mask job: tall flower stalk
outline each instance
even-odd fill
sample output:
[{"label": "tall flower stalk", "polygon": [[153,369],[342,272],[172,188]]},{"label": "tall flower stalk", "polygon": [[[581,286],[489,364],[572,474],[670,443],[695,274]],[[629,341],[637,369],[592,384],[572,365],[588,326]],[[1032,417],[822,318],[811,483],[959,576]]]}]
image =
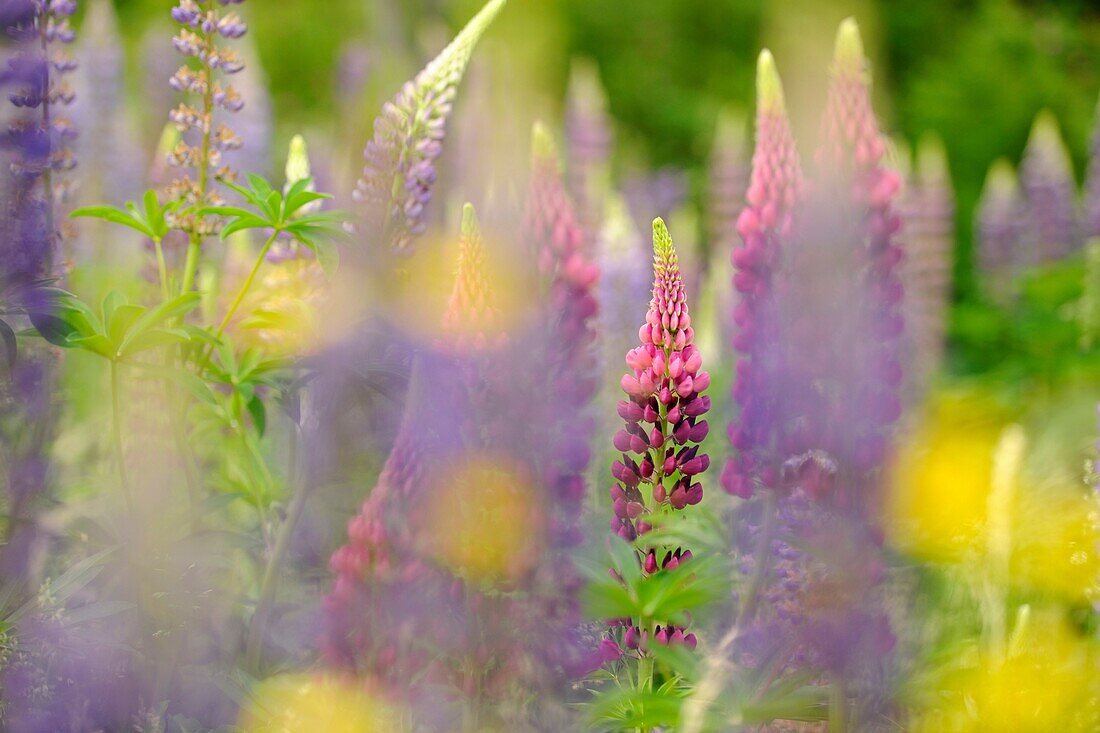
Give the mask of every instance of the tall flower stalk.
[{"label": "tall flower stalk", "polygon": [[[710,456],[700,453],[700,445],[709,433],[709,423],[702,417],[710,410],[710,398],[701,394],[709,387],[710,374],[702,369],[702,355],[694,344],[695,336],[675,247],[663,220],[659,218],[653,221],[653,290],[645,322],[637,332],[642,344],[626,354],[627,372],[619,382],[628,399],[619,402],[618,411],[626,426],[615,434],[613,444],[622,457],[612,465],[612,532],[630,542],[644,535],[652,528],[655,514],[666,515],[699,504],[703,497],[703,487],[698,477],[710,467]],[[644,649],[649,639],[661,644],[684,643],[693,648],[697,642],[694,634],[666,619],[631,619],[622,642],[630,650]],[[646,547],[640,560],[645,575],[672,571],[693,557],[689,548]]]},{"label": "tall flower stalk", "polygon": [[223,13],[217,7],[241,4],[243,0],[181,0],[170,14],[180,27],[172,43],[179,54],[194,61],[180,66],[169,82],[174,90],[191,95],[194,102],[182,102],[168,115],[183,135],[168,159],[171,165],[186,172],[172,182],[165,191],[169,199],[182,201],[184,205],[174,224],[188,234],[188,249],[181,280],[180,293],[189,292],[193,287],[204,239],[217,230],[219,223],[216,218],[196,213],[202,207],[223,205],[224,199],[214,186],[217,181],[233,182],[237,174],[222,161],[224,153],[241,148],[244,142],[228,125],[215,119],[219,113],[236,113],[244,107],[244,99],[226,78],[243,70],[244,64],[237,52],[221,44],[225,41],[239,39],[247,32],[247,27],[235,11]]},{"label": "tall flower stalk", "polygon": [[954,196],[943,142],[934,137],[922,138],[917,151],[915,173],[906,190],[904,200],[906,258],[901,270],[905,288],[905,316],[911,368],[908,381],[910,396],[916,398],[922,395],[930,380],[941,365],[944,354],[951,284],[954,242]]},{"label": "tall flower stalk", "polygon": [[731,256],[735,271],[733,286],[739,295],[733,314],[734,332],[733,349],[738,354],[733,397],[740,409],[738,420],[730,425],[730,440],[738,454],[723,467],[722,482],[728,493],[746,499],[754,495],[758,485],[777,487],[779,478],[775,457],[780,391],[774,388],[782,370],[776,306],[776,282],[784,246],[791,235],[794,209],[802,188],[801,166],[786,113],[782,87],[771,53],[766,50],[759,57],[757,71],[756,147],[746,205],[735,224],[744,245],[732,249]]},{"label": "tall flower stalk", "polygon": [[565,108],[565,136],[567,144],[567,184],[577,207],[579,218],[590,240],[595,240],[601,229],[610,187],[610,157],[614,136],[607,110],[607,98],[601,84],[597,67],[592,62],[576,61],[571,68]]},{"label": "tall flower stalk", "polygon": [[1089,161],[1083,193],[1083,197],[1081,231],[1082,237],[1086,242],[1090,239],[1100,237],[1100,101],[1098,101],[1096,111],[1093,130],[1090,138]]},{"label": "tall flower stalk", "polygon": [[899,175],[884,165],[886,147],[871,104],[869,63],[864,55],[862,41],[854,19],[846,19],[839,28],[825,117],[825,145],[819,158],[842,187],[848,187],[854,238],[856,266],[860,268],[859,283],[861,295],[854,336],[862,352],[854,360],[849,353],[837,354],[833,363],[846,391],[837,404],[828,428],[837,433],[847,432],[852,438],[840,451],[845,460],[851,460],[856,471],[876,473],[886,456],[888,433],[902,410],[898,393],[902,378],[899,347],[904,328],[900,271],[903,253],[895,237],[902,224],[894,202],[902,184]]},{"label": "tall flower stalk", "polygon": [[1025,197],[1029,223],[1032,229],[1029,233],[1034,237],[1036,249],[1030,253],[1028,263],[1053,261],[1064,257],[1077,249],[1079,244],[1076,185],[1069,154],[1062,139],[1057,120],[1049,110],[1045,110],[1036,117],[1021,163],[1020,177]]},{"label": "tall flower stalk", "polygon": [[402,254],[411,252],[413,242],[427,230],[426,212],[437,177],[435,162],[441,153],[447,124],[458,88],[477,42],[504,5],[507,0],[490,0],[448,46],[411,81],[407,82],[393,100],[385,104],[374,124],[374,134],[364,150],[366,164],[354,192],[354,198],[365,205],[363,224],[372,246]]},{"label": "tall flower stalk", "polygon": [[1025,264],[1024,240],[1027,224],[1025,205],[1015,172],[1007,159],[1001,158],[994,162],[987,175],[975,218],[977,246],[976,264],[985,282],[984,289],[992,301],[1005,305],[1012,295],[1012,281]]}]

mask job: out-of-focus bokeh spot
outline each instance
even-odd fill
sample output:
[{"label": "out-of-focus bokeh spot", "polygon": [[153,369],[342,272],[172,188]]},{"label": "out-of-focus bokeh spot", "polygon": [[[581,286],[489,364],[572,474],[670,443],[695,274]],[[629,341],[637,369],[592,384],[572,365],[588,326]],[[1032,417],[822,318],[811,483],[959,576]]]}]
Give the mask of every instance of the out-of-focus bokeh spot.
[{"label": "out-of-focus bokeh spot", "polygon": [[1023,622],[1024,628],[1016,628],[1008,654],[1002,659],[989,655],[946,675],[940,693],[942,703],[917,715],[911,730],[928,733],[945,731],[999,733],[1054,733],[1094,731],[1100,722],[1095,696],[1100,678],[1096,673],[1096,660],[1087,640],[1057,610]]},{"label": "out-of-focus bokeh spot", "polygon": [[257,282],[246,311],[249,315],[240,321],[236,335],[238,343],[264,348],[267,353],[280,356],[289,356],[309,353],[318,345],[321,331],[319,313],[326,290],[326,278],[319,264],[312,258],[296,258],[270,265]]},{"label": "out-of-focus bokeh spot", "polygon": [[243,710],[240,725],[247,733],[391,733],[401,728],[399,714],[393,707],[366,691],[362,683],[333,676],[296,674],[276,676],[261,682],[252,695],[250,704]]},{"label": "out-of-focus bokeh spot", "polygon": [[504,243],[485,240],[486,255],[479,274],[485,291],[495,304],[492,319],[476,319],[460,326],[450,325],[445,333],[444,316],[455,287],[458,250],[456,226],[454,236],[428,238],[418,248],[417,256],[404,262],[396,280],[390,283],[390,292],[382,295],[385,301],[379,304],[407,327],[409,335],[424,343],[452,342],[481,333],[491,328],[501,333],[511,332],[529,320],[539,285],[534,281],[533,271],[527,272],[503,254],[513,250],[517,243]]},{"label": "out-of-focus bokeh spot", "polygon": [[887,522],[891,530],[891,539],[899,547],[921,557],[943,561],[959,559],[982,540],[993,473],[993,455],[1003,425],[991,407],[977,407],[972,400],[945,399],[930,406],[917,426],[904,435],[891,470],[890,492],[887,503]]},{"label": "out-of-focus bokeh spot", "polygon": [[418,535],[428,554],[455,573],[481,582],[505,582],[519,578],[535,561],[545,545],[545,518],[541,515],[536,488],[527,472],[507,459],[490,456],[469,458],[438,482],[430,493]]}]

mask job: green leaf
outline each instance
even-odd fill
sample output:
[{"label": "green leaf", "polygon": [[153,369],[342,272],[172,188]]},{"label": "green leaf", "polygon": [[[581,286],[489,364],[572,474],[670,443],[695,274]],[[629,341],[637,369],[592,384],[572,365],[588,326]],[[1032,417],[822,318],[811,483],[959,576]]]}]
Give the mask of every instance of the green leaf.
[{"label": "green leaf", "polygon": [[69,346],[92,352],[111,360],[115,358],[116,351],[110,341],[105,335],[96,333],[88,336],[70,335],[68,342]]},{"label": "green leaf", "polygon": [[142,317],[135,322],[119,347],[119,351],[126,353],[132,341],[149,329],[166,321],[181,317],[189,312],[199,305],[201,298],[200,294],[192,292],[183,294],[147,311]]},{"label": "green leaf", "polygon": [[255,427],[260,437],[263,437],[266,431],[266,409],[262,400],[257,396],[253,395],[251,399],[247,402],[247,409],[252,418]]},{"label": "green leaf", "polygon": [[190,338],[189,333],[183,329],[151,328],[127,341],[126,349],[120,349],[119,359],[127,359],[140,353],[165,346],[189,342]]},{"label": "green leaf", "polygon": [[219,237],[223,240],[238,232],[251,229],[273,228],[273,223],[252,214],[248,214],[234,219],[221,230]]},{"label": "green leaf", "polygon": [[103,206],[79,207],[69,215],[74,218],[96,218],[130,228],[152,238],[155,234],[146,222],[130,213],[115,207]]},{"label": "green leaf", "polygon": [[[110,321],[116,309],[128,303],[128,299],[120,291],[112,290],[104,299],[101,305],[101,316],[104,327],[106,328]],[[102,332],[104,329],[98,329]]]},{"label": "green leaf", "polygon": [[111,314],[105,321],[108,338],[116,347],[120,345],[131,327],[135,322],[146,310],[143,306],[128,304],[123,304],[116,307]]},{"label": "green leaf", "polygon": [[316,255],[318,262],[327,277],[332,278],[336,273],[338,269],[340,260],[339,252],[336,246],[331,242],[324,240],[320,240],[315,242],[312,248]]}]

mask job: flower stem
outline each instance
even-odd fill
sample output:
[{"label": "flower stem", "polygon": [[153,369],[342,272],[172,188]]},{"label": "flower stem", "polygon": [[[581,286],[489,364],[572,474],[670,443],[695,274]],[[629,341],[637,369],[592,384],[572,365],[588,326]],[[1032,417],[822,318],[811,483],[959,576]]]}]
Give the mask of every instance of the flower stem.
[{"label": "flower stem", "polygon": [[167,302],[170,296],[169,291],[167,268],[162,245],[162,241],[160,237],[155,237],[153,240],[157,262],[162,295],[163,300]]},{"label": "flower stem", "polygon": [[220,338],[223,334],[250,289],[259,270],[265,259],[267,254],[280,232],[275,230],[266,241],[245,281],[221,322],[215,334],[215,338]]},{"label": "flower stem", "polygon": [[308,492],[306,482],[298,479],[298,439],[297,426],[294,426],[289,452],[289,460],[288,479],[294,487],[294,494],[289,507],[286,519],[281,527],[264,572],[257,606],[249,625],[245,656],[246,669],[254,673],[258,672],[263,633],[278,584],[278,574],[288,549],[290,540],[302,514]]},{"label": "flower stem", "polygon": [[125,464],[122,439],[122,428],[121,424],[122,414],[120,395],[118,362],[111,359],[110,366],[111,394],[112,408],[112,440],[120,483],[126,504],[128,513],[133,516],[133,504]]},{"label": "flower stem", "polygon": [[829,733],[843,733],[848,729],[847,716],[847,690],[843,679],[837,676],[833,681],[829,718]]},{"label": "flower stem", "polygon": [[743,629],[750,623],[758,605],[760,595],[770,562],[770,546],[776,523],[777,498],[774,490],[769,489],[764,493],[763,523],[755,551],[756,561],[747,591],[744,597],[738,620],[736,626]]}]

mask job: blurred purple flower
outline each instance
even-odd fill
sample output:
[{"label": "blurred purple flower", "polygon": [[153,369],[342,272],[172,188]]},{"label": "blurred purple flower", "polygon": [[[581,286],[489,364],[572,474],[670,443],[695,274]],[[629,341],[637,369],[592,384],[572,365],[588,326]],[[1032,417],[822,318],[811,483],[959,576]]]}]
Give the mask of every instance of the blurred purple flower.
[{"label": "blurred purple flower", "polygon": [[1062,140],[1057,121],[1051,112],[1045,110],[1036,117],[1021,163],[1020,178],[1024,192],[1029,228],[1028,236],[1033,238],[1034,251],[1027,253],[1026,263],[1046,262],[1063,258],[1078,248],[1080,243],[1077,229],[1076,188],[1072,166],[1068,152]]},{"label": "blurred purple flower", "polygon": [[1089,153],[1089,161],[1084,189],[1082,232],[1083,239],[1087,240],[1091,238],[1100,237],[1100,101],[1098,101],[1094,128],[1091,135]]},{"label": "blurred purple flower", "polygon": [[579,219],[590,241],[594,241],[600,231],[605,213],[606,198],[610,187],[610,160],[614,137],[607,109],[607,99],[601,84],[597,67],[589,61],[573,61],[565,104],[565,130],[567,158],[567,186],[576,204]]},{"label": "blurred purple flower", "polygon": [[936,137],[925,137],[918,146],[915,173],[904,190],[899,206],[905,225],[906,258],[900,269],[905,288],[905,312],[908,373],[908,385],[911,398],[919,398],[942,363],[944,355],[948,312],[950,301],[954,243],[954,196],[943,143]]},{"label": "blurred purple flower", "polygon": [[737,219],[736,230],[745,244],[730,251],[736,273],[732,284],[739,296],[732,318],[735,329],[733,347],[738,357],[732,398],[741,407],[737,421],[730,425],[730,439],[737,453],[723,468],[722,483],[728,492],[745,499],[753,496],[757,482],[775,488],[778,477],[775,464],[773,431],[778,427],[777,401],[781,392],[774,387],[781,383],[774,283],[782,258],[783,241],[791,234],[792,213],[802,188],[802,173],[786,113],[781,83],[769,51],[760,54],[757,73],[757,136],[751,181],[746,196],[748,204]]},{"label": "blurred purple flower", "polygon": [[985,289],[994,301],[1005,305],[1011,296],[1012,282],[1028,262],[1025,250],[1025,235],[1027,228],[1027,217],[1025,205],[1015,173],[1007,159],[1001,158],[994,162],[987,175],[975,219],[977,239],[977,266],[985,281]]}]

